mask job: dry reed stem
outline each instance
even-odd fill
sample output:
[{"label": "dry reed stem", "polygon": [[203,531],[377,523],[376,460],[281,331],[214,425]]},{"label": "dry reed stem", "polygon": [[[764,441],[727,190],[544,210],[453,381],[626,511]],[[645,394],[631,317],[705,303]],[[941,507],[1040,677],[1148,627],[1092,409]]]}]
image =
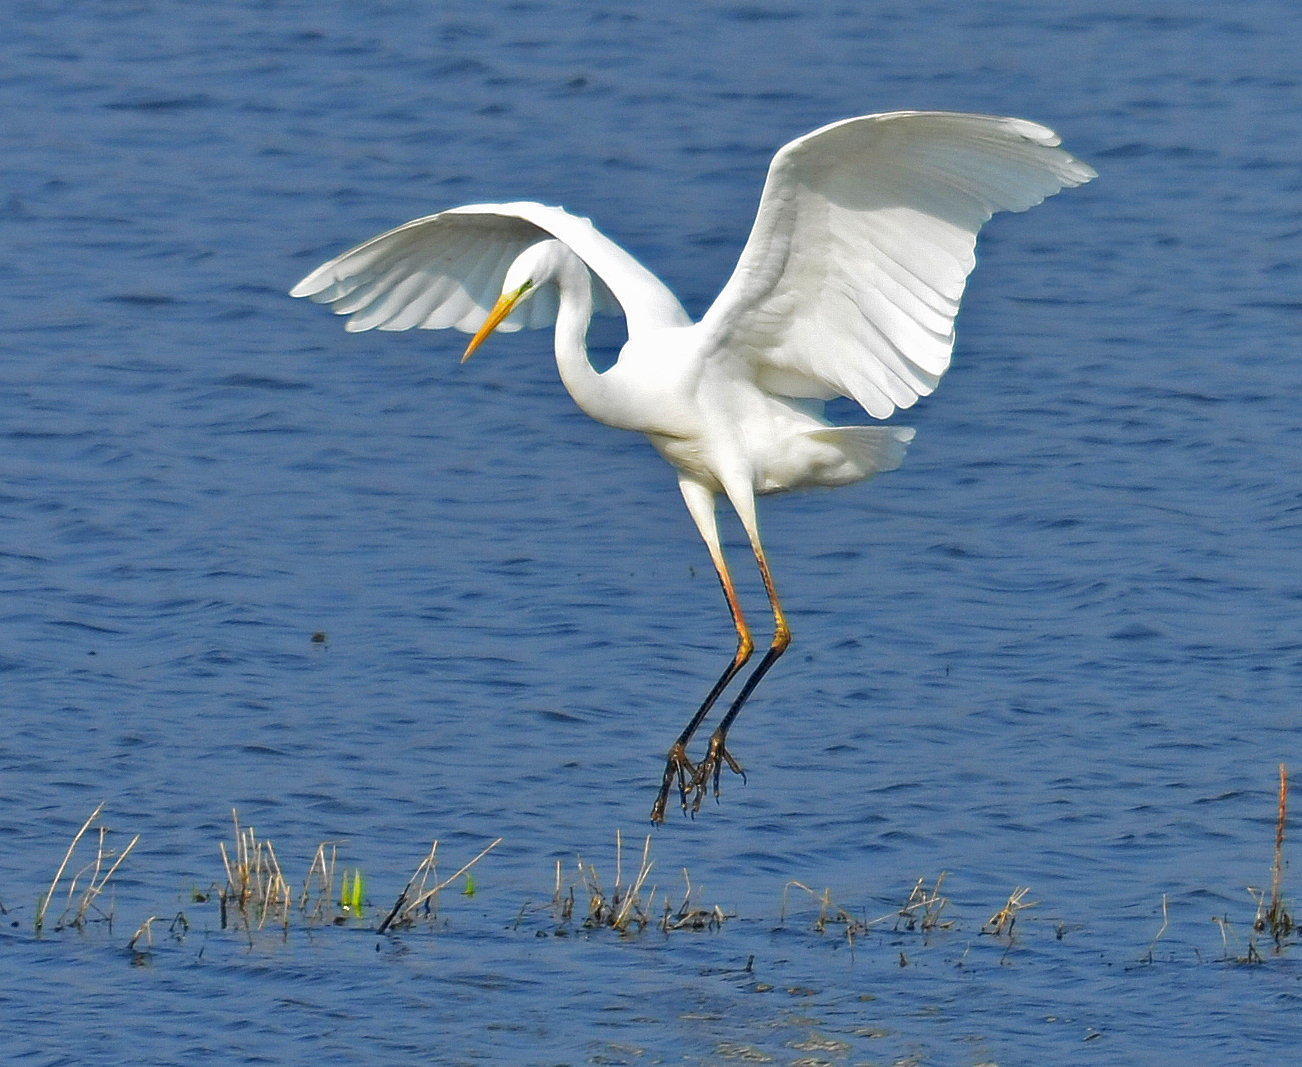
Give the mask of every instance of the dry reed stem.
[{"label": "dry reed stem", "polygon": [[152,924],[157,918],[157,916],[150,916],[138,928],[128,943],[128,951],[134,951],[137,942],[143,934],[146,938],[146,949],[152,948]]},{"label": "dry reed stem", "polygon": [[[1283,848],[1287,810],[1287,794],[1288,780],[1286,768],[1282,763],[1279,768],[1279,786],[1276,831],[1271,877],[1271,887],[1269,896],[1263,891],[1248,885],[1247,890],[1257,904],[1257,910],[1252,926],[1254,933],[1268,932],[1275,942],[1277,947],[1295,928],[1294,921],[1284,907],[1281,887],[1283,863]],[[1248,945],[1252,949],[1251,936]]]},{"label": "dry reed stem", "polygon": [[1281,888],[1283,853],[1287,808],[1288,777],[1285,765],[1281,763],[1279,767],[1279,794],[1274,856],[1272,867],[1272,882],[1270,904],[1266,917],[1267,924],[1277,942],[1292,932],[1293,924],[1291,917],[1284,911]]},{"label": "dry reed stem", "polygon": [[[555,866],[555,879],[554,892],[551,904],[552,918],[563,925],[571,920],[575,901],[573,885],[569,887],[568,895],[563,889],[562,868],[562,861],[558,859]],[[528,907],[527,902],[521,913],[522,916]]]},{"label": "dry reed stem", "polygon": [[1218,925],[1222,937],[1223,951],[1223,959],[1229,959],[1228,938],[1228,931],[1229,923],[1228,916],[1213,916],[1211,921]]},{"label": "dry reed stem", "polygon": [[425,894],[425,888],[433,871],[438,844],[435,840],[428,855],[423,859],[395,902],[390,912],[381,923],[377,932],[383,933],[401,916],[401,925],[410,925],[414,920],[415,905],[409,906],[408,902],[414,890],[420,900],[428,900]]},{"label": "dry reed stem", "polygon": [[[337,858],[337,843],[321,842],[318,847],[304,881],[304,887],[299,899],[299,908],[309,925],[319,921],[330,920],[332,909],[334,874]],[[314,900],[314,906],[308,915],[308,904]],[[328,844],[330,849],[329,860],[326,859],[326,848]]]},{"label": "dry reed stem", "polygon": [[1167,898],[1167,894],[1162,894],[1162,907],[1163,923],[1155,935],[1150,945],[1146,954],[1141,959],[1150,964],[1153,962],[1153,951],[1158,941],[1168,928]]}]

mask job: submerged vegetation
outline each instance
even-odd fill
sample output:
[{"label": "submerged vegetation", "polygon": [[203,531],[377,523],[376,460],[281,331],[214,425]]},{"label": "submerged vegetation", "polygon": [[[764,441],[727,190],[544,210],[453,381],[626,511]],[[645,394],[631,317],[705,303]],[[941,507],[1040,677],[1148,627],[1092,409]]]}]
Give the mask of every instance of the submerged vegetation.
[{"label": "submerged vegetation", "polygon": [[[323,841],[317,846],[301,883],[291,883],[272,843],[232,812],[233,840],[215,843],[224,878],[191,892],[191,905],[218,902],[221,930],[240,930],[249,942],[274,931],[284,939],[293,931],[344,925],[390,936],[438,921],[440,893],[453,888],[466,898],[477,892],[472,870],[503,841],[498,837],[442,879],[436,865],[440,845],[436,839],[390,905],[380,905],[367,897],[368,884],[360,867],[339,865],[341,842]],[[685,867],[681,869],[682,891],[660,889],[651,876],[655,868],[650,834],[627,860],[622,835],[616,831],[612,880],[601,877],[597,864],[576,856],[571,867],[556,860],[550,900],[524,903],[510,928],[559,937],[609,930],[627,938],[648,932],[719,931],[737,915],[707,901]],[[100,924],[111,930],[114,916],[112,889],[141,835],[126,841],[101,821],[103,803],[78,828],[36,905],[33,925],[37,935]],[[870,932],[893,939],[916,933],[925,939],[963,930],[944,888],[945,871],[933,880],[918,877],[901,902],[875,917],[856,914],[835,901],[829,888],[819,892],[796,880],[783,887],[779,929],[787,928],[788,915],[818,936],[836,930],[850,947]],[[1227,914],[1213,917],[1220,930],[1223,962],[1255,964],[1283,951],[1300,932],[1288,908],[1284,888],[1288,776],[1281,764],[1269,888],[1246,887],[1256,907],[1245,936]],[[1040,903],[1026,900],[1031,888],[1017,885],[983,924],[968,934],[997,939],[1011,951],[1016,943],[1019,915]],[[151,915],[136,928],[127,946],[138,957],[152,946],[158,915]],[[1170,926],[1167,895],[1161,898],[1161,924],[1139,961],[1150,965]],[[182,910],[167,922],[167,936],[180,942],[189,933],[192,923]],[[816,912],[797,914],[788,897],[794,891],[816,904]],[[1059,921],[1054,925],[1058,941],[1076,927]],[[9,915],[16,909],[0,904],[0,913]],[[903,950],[899,952],[900,966],[910,964]]]}]

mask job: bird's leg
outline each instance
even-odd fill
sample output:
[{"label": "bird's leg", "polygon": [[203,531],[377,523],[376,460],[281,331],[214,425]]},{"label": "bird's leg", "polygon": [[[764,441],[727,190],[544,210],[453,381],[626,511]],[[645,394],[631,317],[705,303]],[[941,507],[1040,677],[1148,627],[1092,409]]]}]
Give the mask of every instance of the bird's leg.
[{"label": "bird's leg", "polygon": [[790,631],[781,608],[763,550],[757,535],[750,533],[750,540],[774,616],[774,634],[770,648],[748,679],[710,739],[706,755],[697,765],[693,784],[696,794],[692,812],[698,811],[710,779],[713,778],[713,790],[715,797],[719,796],[722,765],[726,763],[731,771],[746,779],[743,769],[725,747],[727,732],[748,698],[772,665],[790,644]]},{"label": "bird's leg", "polygon": [[687,810],[688,793],[697,780],[697,769],[686,756],[686,747],[720,695],[749,659],[753,650],[753,641],[742,614],[721,550],[714,543],[707,542],[736,630],[739,641],[734,656],[690,721],[672,745],[668,753],[663,781],[651,813],[653,823],[662,822],[669,791],[676,778],[683,811]]}]

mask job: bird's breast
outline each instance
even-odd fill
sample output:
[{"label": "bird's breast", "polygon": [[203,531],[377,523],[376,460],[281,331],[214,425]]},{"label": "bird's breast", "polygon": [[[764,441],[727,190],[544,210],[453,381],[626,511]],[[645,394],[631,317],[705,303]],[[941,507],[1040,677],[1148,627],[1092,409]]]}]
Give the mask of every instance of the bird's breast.
[{"label": "bird's breast", "polygon": [[656,433],[646,433],[647,438],[660,455],[680,473],[688,476],[714,492],[723,491],[715,471],[715,464],[712,456],[702,440],[698,438],[672,437]]}]

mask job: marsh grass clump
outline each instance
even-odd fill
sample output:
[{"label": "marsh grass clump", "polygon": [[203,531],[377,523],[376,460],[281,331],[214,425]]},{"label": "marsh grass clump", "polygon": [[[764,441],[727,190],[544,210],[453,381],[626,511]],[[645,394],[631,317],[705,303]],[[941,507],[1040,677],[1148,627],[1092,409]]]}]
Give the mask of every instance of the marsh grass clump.
[{"label": "marsh grass clump", "polygon": [[[579,872],[588,901],[587,913],[582,922],[586,928],[608,927],[625,934],[635,927],[641,932],[651,921],[648,908],[644,907],[641,896],[643,886],[653,866],[649,855],[651,836],[645,838],[637,874],[630,883],[624,883],[622,875],[622,834],[616,830],[616,857],[614,882],[609,892],[604,891],[595,864],[585,865],[580,857],[578,861]],[[649,899],[654,902],[655,886],[651,887]]]},{"label": "marsh grass clump", "polygon": [[218,842],[226,874],[226,884],[219,892],[222,929],[229,928],[233,910],[247,930],[261,929],[272,919],[288,933],[292,895],[270,840],[258,840],[253,826],[241,827],[237,811],[232,810],[235,833],[234,858],[228,853],[224,842]]},{"label": "marsh grass clump", "polygon": [[780,920],[785,923],[788,904],[788,891],[793,888],[801,890],[819,902],[819,911],[814,923],[814,930],[822,935],[829,924],[844,926],[847,940],[852,946],[855,937],[866,932],[874,925],[882,920],[861,920],[853,916],[844,908],[833,901],[830,895],[830,889],[826,889],[820,894],[801,882],[793,880],[784,884]]},{"label": "marsh grass clump", "polygon": [[[656,886],[652,885],[643,902],[643,890],[653,865],[650,855],[651,836],[645,838],[636,874],[626,883],[623,877],[622,834],[617,830],[615,880],[609,894],[602,888],[595,865],[578,862],[581,879],[588,902],[587,913],[581,924],[586,928],[611,928],[623,934],[643,931],[652,923],[655,912]],[[666,891],[660,918],[654,923],[662,932],[718,930],[730,916],[717,905],[708,908],[698,904],[699,887],[693,887],[687,868],[682,868],[686,892],[676,908]],[[561,888],[561,869],[558,861],[556,891],[553,900],[553,911],[567,921],[573,916],[575,887],[570,887],[568,895],[563,895]]]},{"label": "marsh grass clump", "polygon": [[[288,933],[294,911],[308,928],[326,925],[340,925],[365,918],[364,879],[360,868],[348,867],[338,871],[339,842],[319,843],[296,901],[270,840],[259,839],[252,826],[241,826],[237,812],[232,811],[236,843],[230,852],[223,841],[218,844],[226,874],[226,885],[219,890],[222,929],[239,922],[250,936],[270,923]],[[468,892],[473,892],[467,871],[501,841],[499,837],[449,878],[438,882],[435,864],[437,840],[376,930],[380,933],[412,926],[419,922],[435,918],[437,894],[465,874]],[[133,937],[133,946],[142,936],[149,942],[148,922]],[[196,893],[196,901],[207,899]]]},{"label": "marsh grass clump", "polygon": [[716,903],[711,909],[701,906],[693,900],[698,891],[692,884],[686,866],[682,871],[685,884],[684,897],[676,910],[672,907],[668,893],[665,894],[664,909],[658,926],[665,933],[681,930],[718,930],[729,917]]},{"label": "marsh grass clump", "polygon": [[899,910],[895,930],[903,929],[911,931],[920,929],[923,933],[929,933],[934,930],[951,928],[953,924],[950,920],[942,920],[941,916],[949,900],[939,892],[947,872],[942,871],[931,889],[927,889],[924,877],[918,879],[903,906]]},{"label": "marsh grass clump", "polygon": [[[650,856],[651,835],[645,837],[635,875],[625,880],[622,833],[617,830],[614,881],[609,888],[604,886],[595,864],[585,863],[581,856],[576,858],[577,879],[566,883],[562,861],[556,860],[553,896],[549,904],[536,906],[526,903],[521,909],[515,924],[517,928],[527,913],[549,910],[555,936],[564,936],[573,921],[585,930],[612,929],[625,936],[641,933],[653,925],[663,932],[717,930],[731,916],[717,905],[707,907],[698,903],[699,887],[692,884],[687,868],[682,870],[686,891],[676,907],[667,891],[664,895],[657,920],[657,886],[646,889],[647,880],[654,864]],[[538,936],[545,936],[546,931],[538,930]]]},{"label": "marsh grass clump", "polygon": [[[640,894],[653,865],[649,857],[650,835],[645,839],[638,871],[632,882],[626,884],[623,879],[622,834],[616,830],[615,882],[609,890],[604,888],[595,864],[586,864],[580,856],[576,858],[578,880],[567,885],[564,880],[562,861],[556,860],[554,890],[551,902],[540,909],[532,909],[527,902],[516,919],[517,928],[526,911],[550,908],[551,918],[557,925],[555,933],[561,935],[576,916],[579,889],[586,901],[586,909],[578,921],[584,929],[612,928],[624,934],[645,929],[651,921],[649,905],[644,905]],[[653,902],[656,888],[652,886],[649,900]],[[666,900],[666,915],[672,910]]]},{"label": "marsh grass clump", "polygon": [[[97,902],[115,873],[139,840],[139,833],[119,853],[109,848],[107,843],[110,830],[101,824],[98,828],[98,842],[94,858],[72,875],[65,895],[63,911],[53,925],[55,931],[70,927],[82,928],[87,922],[95,921],[112,922],[112,909],[104,911]],[[38,933],[43,929],[58,887],[82,839],[100,814],[103,807],[102,802],[90,815],[73,838],[47,892],[38,904],[35,920],[35,928]]]}]

